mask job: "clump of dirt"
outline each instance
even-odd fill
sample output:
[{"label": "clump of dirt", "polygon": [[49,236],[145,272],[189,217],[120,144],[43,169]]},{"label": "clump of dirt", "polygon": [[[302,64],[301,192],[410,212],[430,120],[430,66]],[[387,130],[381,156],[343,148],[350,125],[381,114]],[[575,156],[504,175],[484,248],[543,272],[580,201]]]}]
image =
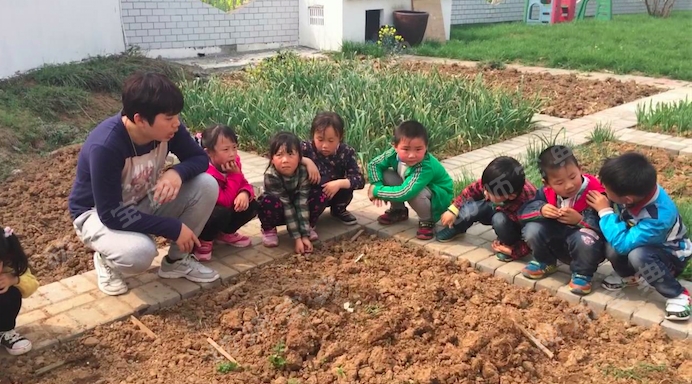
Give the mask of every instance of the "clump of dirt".
[{"label": "clump of dirt", "polygon": [[[11,227],[20,239],[22,246],[29,257],[31,269],[43,285],[93,269],[92,260],[93,251],[86,248],[76,235],[68,209],[68,199],[75,176],[78,155],[81,145],[74,145],[63,148],[43,157],[32,160],[3,182],[3,187],[0,191],[0,225]],[[159,245],[165,245],[164,239],[157,239]]]},{"label": "clump of dirt", "polygon": [[[153,383],[320,383],[622,383],[622,372],[644,366],[639,375],[650,382],[685,383],[692,355],[688,341],[670,341],[659,328],[646,329],[627,325],[606,316],[596,319],[585,306],[572,306],[544,291],[537,292],[512,286],[500,279],[474,270],[466,260],[454,262],[430,255],[420,248],[371,237],[357,242],[342,242],[321,250],[309,258],[295,256],[279,264],[266,265],[237,277],[245,283],[229,294],[222,287],[140,319],[159,336],[154,340],[127,321],[97,328],[79,340],[22,357],[4,366],[2,373],[10,383],[30,382]],[[552,360],[532,344],[514,325],[514,321],[523,325],[556,355]],[[36,378],[30,372],[57,361],[74,357],[79,360]],[[240,363],[240,368],[221,364],[226,361],[206,341],[209,336]]]},{"label": "clump of dirt", "polygon": [[610,141],[601,143],[590,143],[576,148],[575,153],[585,172],[596,175],[605,160],[610,157],[614,157],[629,151],[637,151],[648,157],[658,172],[658,182],[671,196],[679,198],[687,198],[692,197],[692,191],[689,187],[689,181],[692,177],[692,157],[675,155],[661,148],[652,148],[624,142]]},{"label": "clump of dirt", "polygon": [[521,72],[515,69],[501,69],[489,67],[477,68],[469,67],[457,64],[436,64],[421,62],[404,61],[397,65],[408,71],[417,71],[428,72],[435,70],[443,75],[473,79],[480,75],[487,87],[512,91],[521,90],[526,97],[539,97],[543,104],[539,113],[562,118],[573,119],[578,118],[659,93],[662,89],[647,85],[642,85],[632,81],[623,82],[612,78],[604,80],[595,80],[580,78],[575,75],[554,75],[547,73],[535,73]]}]

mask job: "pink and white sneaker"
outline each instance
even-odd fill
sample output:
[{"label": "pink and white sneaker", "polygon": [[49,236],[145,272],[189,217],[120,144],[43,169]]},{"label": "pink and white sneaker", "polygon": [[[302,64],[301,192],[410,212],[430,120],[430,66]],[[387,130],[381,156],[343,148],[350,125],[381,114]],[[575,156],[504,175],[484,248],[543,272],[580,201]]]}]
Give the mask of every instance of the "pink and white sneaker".
[{"label": "pink and white sneaker", "polygon": [[251,239],[248,237],[240,234],[236,232],[231,234],[222,233],[217,237],[216,242],[218,243],[242,248],[243,247],[247,247],[251,245]]},{"label": "pink and white sneaker", "polygon": [[264,246],[269,248],[276,247],[278,246],[279,242],[278,236],[276,228],[272,228],[274,229],[266,230],[262,229],[261,231],[262,235],[262,241]]},{"label": "pink and white sneaker", "polygon": [[211,260],[213,247],[213,241],[206,241],[200,240],[200,247],[196,246],[193,250],[193,254],[198,261],[207,261]]},{"label": "pink and white sneaker", "polygon": [[309,238],[310,241],[316,241],[320,238],[319,237],[314,227],[310,227]]}]

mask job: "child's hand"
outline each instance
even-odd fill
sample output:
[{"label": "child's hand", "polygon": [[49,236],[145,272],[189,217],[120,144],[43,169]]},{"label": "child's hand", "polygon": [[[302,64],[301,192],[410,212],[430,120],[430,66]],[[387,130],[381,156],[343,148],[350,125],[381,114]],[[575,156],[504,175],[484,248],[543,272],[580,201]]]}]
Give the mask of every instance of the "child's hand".
[{"label": "child's hand", "polygon": [[341,180],[334,180],[326,183],[322,185],[323,189],[323,193],[330,199],[332,199],[337,192],[341,189]]},{"label": "child's hand", "polygon": [[368,190],[368,198],[372,201],[374,201],[376,199],[373,192],[374,192],[374,185],[370,185],[369,189]]},{"label": "child's hand", "polygon": [[240,173],[240,170],[235,160],[233,160],[229,162],[221,165],[222,171],[226,173],[232,173],[230,174],[236,173]]},{"label": "child's hand", "polygon": [[[302,254],[306,253],[306,246],[303,238],[299,238],[295,240],[295,247],[294,249],[297,254]],[[309,239],[307,239],[307,240],[309,244]]]},{"label": "child's hand", "polygon": [[496,252],[505,254],[506,255],[511,255],[512,253],[512,248],[509,246],[500,242],[499,240],[494,240],[491,245],[492,249]]},{"label": "child's hand", "polygon": [[237,195],[234,201],[234,208],[235,212],[242,212],[248,209],[249,205],[249,193],[246,191],[241,191],[241,193]]},{"label": "child's hand", "polygon": [[304,247],[305,253],[312,253],[313,251],[313,246],[309,238],[307,237],[303,237],[302,240],[303,245],[304,243]]},{"label": "child's hand", "polygon": [[19,282],[19,278],[16,276],[12,274],[8,273],[4,273],[0,274],[0,294],[3,294],[7,292],[11,286],[17,285]]},{"label": "child's hand", "polygon": [[575,225],[579,223],[583,218],[581,214],[572,208],[566,207],[568,208],[561,208],[559,211],[561,216],[557,220],[561,223],[571,225]]},{"label": "child's hand", "polygon": [[441,224],[442,224],[447,227],[452,228],[455,220],[457,216],[453,213],[449,211],[447,211],[441,215]]},{"label": "child's hand", "polygon": [[608,198],[604,195],[596,191],[589,191],[586,197],[588,205],[598,212],[604,209],[611,207]]},{"label": "child's hand", "polygon": [[314,162],[310,159],[305,157],[303,157],[303,163],[306,167],[308,172],[308,178],[310,182],[314,184],[318,184],[320,181],[321,177],[318,169]]},{"label": "child's hand", "polygon": [[551,204],[546,204],[541,208],[540,212],[543,217],[551,219],[556,219],[560,217],[560,213],[559,209],[555,206]]},{"label": "child's hand", "polygon": [[373,204],[377,207],[382,207],[387,205],[387,202],[383,200],[375,198],[375,199],[372,200]]}]

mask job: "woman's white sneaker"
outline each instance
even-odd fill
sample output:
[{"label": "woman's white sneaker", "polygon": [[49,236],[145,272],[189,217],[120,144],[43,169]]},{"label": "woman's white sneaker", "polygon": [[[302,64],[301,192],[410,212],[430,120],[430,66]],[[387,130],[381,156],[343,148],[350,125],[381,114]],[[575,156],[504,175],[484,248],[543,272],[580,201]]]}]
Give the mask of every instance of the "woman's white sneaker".
[{"label": "woman's white sneaker", "polygon": [[99,289],[104,293],[111,296],[115,296],[124,294],[128,291],[128,287],[124,281],[121,273],[115,269],[108,265],[107,261],[102,256],[99,252],[95,252],[93,258],[95,269],[97,276],[97,281]]}]

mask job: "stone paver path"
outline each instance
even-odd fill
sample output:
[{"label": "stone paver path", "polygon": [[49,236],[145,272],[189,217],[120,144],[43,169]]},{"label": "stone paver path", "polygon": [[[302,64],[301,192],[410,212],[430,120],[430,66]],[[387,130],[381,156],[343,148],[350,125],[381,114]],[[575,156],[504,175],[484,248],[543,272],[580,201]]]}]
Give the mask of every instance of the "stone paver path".
[{"label": "stone paver path", "polygon": [[[211,284],[196,284],[183,279],[171,280],[159,279],[155,272],[166,250],[162,249],[150,272],[128,278],[127,282],[131,289],[126,295],[115,297],[106,296],[97,289],[95,272],[91,271],[40,287],[37,293],[25,301],[18,320],[18,329],[33,341],[35,350],[75,338],[99,325],[151,312],[190,297],[200,291],[225,284],[233,277],[248,270],[267,263],[278,262],[292,252],[285,230],[282,231],[282,246],[272,249],[261,246],[259,223],[256,218],[240,231],[253,238],[253,246],[245,249],[216,247],[213,259],[208,265],[218,270],[223,279]],[[463,258],[480,270],[502,278],[515,285],[537,289],[546,289],[558,296],[573,303],[582,303],[592,308],[597,313],[607,313],[635,324],[648,326],[658,324],[672,337],[692,340],[692,322],[671,322],[663,319],[664,298],[651,289],[632,289],[619,296],[603,290],[598,282],[613,269],[605,262],[598,270],[594,292],[584,298],[568,292],[569,271],[566,265],[560,266],[560,272],[542,280],[534,281],[524,278],[519,272],[527,261],[499,262],[493,255],[489,244],[495,237],[491,227],[475,224],[460,241],[442,244],[434,241],[422,241],[415,238],[417,222],[414,214],[407,222],[385,227],[376,222],[376,217],[383,212],[371,204],[366,196],[367,186],[365,190],[357,191],[350,208],[358,218],[358,226],[345,226],[324,215],[318,224],[318,231],[322,241],[348,236],[361,229],[369,232],[422,246],[440,256],[452,259]],[[555,135],[560,129],[575,146],[589,141],[589,135],[597,125],[609,125],[615,132],[619,140],[655,147],[660,147],[681,155],[692,155],[692,139],[682,139],[660,134],[637,131],[635,110],[638,103],[667,102],[692,98],[692,88],[689,83],[656,79],[649,79],[630,76],[626,78],[671,87],[668,91],[571,121],[542,115],[535,115],[537,130],[531,133],[442,161],[451,175],[469,174],[478,178],[486,165],[497,155],[523,156],[537,135]],[[249,153],[241,153],[245,172],[251,183],[260,188],[267,160]],[[682,282],[692,289],[692,283]]]}]

